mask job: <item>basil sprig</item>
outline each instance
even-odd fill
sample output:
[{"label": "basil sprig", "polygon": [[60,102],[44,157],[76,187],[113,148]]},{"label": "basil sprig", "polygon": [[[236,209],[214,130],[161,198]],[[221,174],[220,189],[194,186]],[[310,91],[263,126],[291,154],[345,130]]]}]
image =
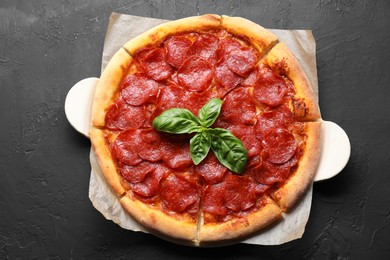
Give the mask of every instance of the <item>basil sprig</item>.
[{"label": "basil sprig", "polygon": [[247,151],[241,141],[237,138],[228,130],[220,128],[211,128],[212,125],[219,116],[222,104],[221,100],[217,98],[213,98],[201,108],[198,114],[198,118],[187,109],[173,108],[165,111],[153,120],[153,125],[156,130],[175,134],[192,133],[196,133],[190,140],[190,151],[191,157],[195,165],[198,165],[207,155],[211,148],[219,162],[235,173],[243,173],[247,162]]}]

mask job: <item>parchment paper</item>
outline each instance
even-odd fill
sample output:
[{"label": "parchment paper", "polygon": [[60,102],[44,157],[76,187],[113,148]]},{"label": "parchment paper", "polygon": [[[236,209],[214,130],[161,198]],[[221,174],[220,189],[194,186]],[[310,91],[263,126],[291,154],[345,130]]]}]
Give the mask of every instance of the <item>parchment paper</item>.
[{"label": "parchment paper", "polygon": [[[113,192],[105,180],[92,149],[90,153],[91,173],[89,188],[89,197],[94,207],[109,220],[111,220],[123,228],[134,231],[148,232],[147,230],[124,211],[119,202],[118,196]],[[243,241],[243,243],[262,245],[276,245],[285,243],[302,237],[310,212],[312,196],[312,185],[303,197],[290,213],[284,215],[282,220],[269,228]],[[166,20],[112,13],[109,24],[104,44],[101,70],[103,71],[109,60],[128,40],[157,25],[166,22]],[[291,49],[301,64],[307,75],[318,100],[318,88],[315,50],[316,52],[315,40],[310,30],[274,30],[270,29],[275,35]]]}]

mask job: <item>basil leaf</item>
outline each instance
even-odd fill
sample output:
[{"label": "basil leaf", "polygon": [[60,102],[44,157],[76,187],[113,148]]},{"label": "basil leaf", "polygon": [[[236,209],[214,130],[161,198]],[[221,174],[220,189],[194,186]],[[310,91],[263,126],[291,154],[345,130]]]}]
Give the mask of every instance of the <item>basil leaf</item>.
[{"label": "basil leaf", "polygon": [[211,147],[215,155],[220,162],[225,166],[232,171],[237,173],[241,173],[244,171],[247,161],[247,151],[241,141],[237,138],[229,131],[225,129],[219,128],[210,129],[211,139]]},{"label": "basil leaf", "polygon": [[198,165],[207,155],[210,149],[211,145],[211,138],[208,131],[204,131],[197,133],[195,136],[190,139],[190,154],[193,161],[195,165]]},{"label": "basil leaf", "polygon": [[222,102],[220,99],[216,98],[211,98],[199,111],[198,116],[200,123],[203,127],[210,127],[215,121],[219,115],[221,110]]},{"label": "basil leaf", "polygon": [[198,114],[199,119],[188,110],[179,108],[173,108],[165,111],[153,120],[153,125],[156,130],[170,133],[179,134],[198,132],[190,139],[190,151],[191,157],[195,165],[198,165],[207,155],[211,147],[219,162],[221,163],[233,172],[242,173],[245,169],[247,161],[247,151],[241,141],[237,138],[229,131],[225,129],[219,128],[214,129],[210,128],[218,117],[220,113],[222,105],[222,101],[217,98],[213,98],[201,108]]},{"label": "basil leaf", "polygon": [[153,125],[156,130],[171,133],[178,134],[198,132],[201,131],[199,124],[199,121],[188,109],[173,108],[163,112],[160,116],[156,117],[153,121]]}]

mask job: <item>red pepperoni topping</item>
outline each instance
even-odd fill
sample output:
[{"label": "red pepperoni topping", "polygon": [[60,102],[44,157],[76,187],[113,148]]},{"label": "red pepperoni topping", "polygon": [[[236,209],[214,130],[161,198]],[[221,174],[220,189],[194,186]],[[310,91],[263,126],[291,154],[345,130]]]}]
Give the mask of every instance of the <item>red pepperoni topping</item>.
[{"label": "red pepperoni topping", "polygon": [[222,62],[218,64],[217,64],[215,68],[215,79],[222,85],[223,89],[222,92],[220,89],[221,95],[227,94],[226,93],[240,84],[242,80],[242,77],[236,74],[230,70],[227,63],[226,62]]},{"label": "red pepperoni topping", "polygon": [[152,162],[156,162],[162,159],[162,154],[160,150],[160,146],[161,142],[160,135],[154,128],[140,130],[137,132],[139,136],[138,141],[139,139],[139,143],[135,144],[139,150],[138,151],[139,156],[144,160]]},{"label": "red pepperoni topping", "polygon": [[137,148],[134,144],[138,142],[137,137],[136,130],[126,130],[128,131],[121,132],[115,140],[112,145],[112,149],[113,153],[118,160],[122,163],[128,165],[136,165],[140,163],[141,163],[142,159],[139,157]]},{"label": "red pepperoni topping", "polygon": [[132,165],[128,165],[122,164],[120,167],[120,172],[123,177],[128,181],[131,183],[138,183],[144,180],[145,176],[149,173],[155,170],[156,166],[155,165],[148,162],[142,162],[139,164],[134,166]]},{"label": "red pepperoni topping", "polygon": [[285,97],[289,91],[290,87],[283,78],[275,73],[268,67],[263,66],[259,68],[261,69],[260,75],[254,87],[254,92],[253,92],[255,99],[264,104],[271,106],[277,106],[281,105]]},{"label": "red pepperoni topping", "polygon": [[144,107],[140,106],[132,106],[125,103],[122,99],[118,99],[115,103],[110,106],[106,114],[105,119],[105,123],[107,128],[113,130],[125,130],[134,128],[138,128],[144,125],[145,121],[147,117]]},{"label": "red pepperoni topping", "polygon": [[256,64],[257,60],[256,53],[252,50],[254,49],[246,48],[239,48],[241,49],[236,49],[231,51],[226,59],[226,61],[230,70],[242,76],[246,76],[247,75],[252,71]]},{"label": "red pepperoni topping", "polygon": [[267,153],[264,153],[263,160],[261,166],[255,169],[251,170],[250,174],[251,174],[256,181],[264,185],[273,185],[273,184],[282,182],[286,180],[290,172],[291,166],[292,165],[288,162],[281,164],[274,164],[267,160]]},{"label": "red pepperoni topping", "polygon": [[270,187],[270,185],[262,184],[263,183],[259,183],[257,184],[256,185],[256,189],[255,187],[256,193],[257,194],[264,194]]},{"label": "red pepperoni topping", "polygon": [[256,83],[260,76],[260,73],[258,67],[255,67],[249,74],[242,82],[242,85],[246,87],[253,87]]},{"label": "red pepperoni topping", "polygon": [[162,153],[159,148],[160,144],[160,139],[159,135],[156,130],[151,128],[152,129],[144,129],[130,130],[120,133],[116,139],[113,144],[113,149],[117,158],[123,163],[129,165],[137,165],[143,160],[154,162],[158,161],[162,159]]},{"label": "red pepperoni topping", "polygon": [[160,94],[157,101],[155,112],[156,116],[160,115],[163,112],[171,108],[183,108],[185,104],[184,100],[187,94],[185,90],[182,88],[178,86],[174,85],[168,85],[161,89]]},{"label": "red pepperoni topping", "polygon": [[229,37],[228,37],[219,41],[217,53],[218,60],[224,60],[229,54],[231,52],[235,50],[238,50],[242,48],[242,46],[238,41],[233,38]]},{"label": "red pepperoni topping", "polygon": [[260,155],[261,151],[262,151],[261,146],[261,142],[257,139],[255,135],[255,131],[253,126],[241,125],[236,125],[229,127],[229,129],[237,138],[241,140],[241,141],[248,152],[248,157],[250,158],[257,155]]},{"label": "red pepperoni topping", "polygon": [[212,34],[203,34],[197,38],[191,47],[188,54],[190,56],[194,56],[199,57],[213,64],[215,63],[217,58],[216,56],[216,52],[218,48],[218,41],[219,41],[218,37]]},{"label": "red pepperoni topping", "polygon": [[294,120],[293,115],[287,106],[283,105],[272,109],[267,109],[261,112],[259,116],[257,117],[257,121],[255,125],[255,131],[258,138],[260,139],[271,130],[277,128],[288,128],[293,121]]},{"label": "red pepperoni topping", "polygon": [[172,66],[177,69],[181,66],[188,55],[187,53],[192,43],[189,39],[183,36],[173,36],[165,42],[164,47],[166,49],[167,57],[167,62]]},{"label": "red pepperoni topping", "polygon": [[203,198],[203,210],[206,212],[219,215],[225,215],[227,212],[227,210],[231,210],[235,212],[238,212],[243,210],[247,210],[254,206],[256,201],[256,187],[252,181],[248,178],[240,176],[233,174],[228,174],[223,182],[217,184],[205,186],[207,187],[204,189]]},{"label": "red pepperoni topping", "polygon": [[253,183],[247,178],[233,174],[228,174],[225,183],[225,203],[226,207],[234,211],[246,210],[250,208],[255,204],[256,200],[255,191],[255,187]]},{"label": "red pepperoni topping", "polygon": [[178,212],[182,212],[190,207],[191,207],[191,210],[197,210],[199,202],[199,194],[197,185],[195,182],[191,182],[183,177],[179,175],[174,174],[170,174],[161,184],[160,194],[164,207],[171,211]]},{"label": "red pepperoni topping", "polygon": [[172,67],[167,63],[165,49],[163,48],[155,48],[153,49],[145,49],[140,51],[136,53],[135,58],[138,60],[148,77],[158,81],[167,79],[172,75],[173,71]]},{"label": "red pepperoni topping", "polygon": [[158,94],[159,86],[157,82],[141,74],[136,74],[134,75],[128,75],[124,81],[121,86],[122,90],[121,91],[121,95],[126,103],[130,105],[137,106],[153,101]]},{"label": "red pepperoni topping", "polygon": [[209,91],[199,93],[197,92],[188,92],[186,96],[184,101],[185,103],[184,108],[185,108],[191,111],[194,115],[198,115],[199,110],[212,98],[217,97],[217,93]]},{"label": "red pepperoni topping", "polygon": [[210,183],[212,184],[216,183],[221,182],[227,170],[227,168],[220,163],[217,159],[213,153],[209,153],[206,157],[199,165],[195,166],[194,170],[195,174],[201,175],[205,180],[206,183]]},{"label": "red pepperoni topping", "polygon": [[263,141],[262,139],[262,144],[264,148],[268,151],[269,155],[268,156],[268,161],[277,164],[281,164],[287,162],[294,155],[297,148],[297,144],[294,135],[287,130],[283,128],[277,128],[270,131],[265,135]]},{"label": "red pepperoni topping", "polygon": [[254,118],[256,114],[256,107],[250,94],[249,89],[241,87],[235,89],[227,94],[222,105],[220,119],[224,121],[228,122],[232,124],[247,124],[249,125],[254,123]]},{"label": "red pepperoni topping", "polygon": [[224,188],[223,183],[217,183],[219,184],[211,185],[207,185],[203,191],[202,196],[202,210],[205,212],[217,215],[222,215],[222,216],[226,215],[228,210],[225,205],[224,202]]},{"label": "red pepperoni topping", "polygon": [[177,107],[178,108],[185,108],[191,111],[195,115],[197,115],[200,108],[208,102],[211,98],[216,97],[216,93],[209,91],[199,93],[197,92],[187,92],[182,88],[178,86],[174,85],[169,85],[162,89],[158,98],[155,111],[154,113],[154,117],[159,115],[166,110]]},{"label": "red pepperoni topping", "polygon": [[159,169],[163,166],[155,166],[157,167],[154,171],[148,172],[142,182],[134,183],[130,183],[130,186],[133,192],[137,195],[141,196],[141,200],[143,198],[150,198],[155,196],[158,195],[161,179],[168,173],[165,171]]},{"label": "red pepperoni topping", "polygon": [[182,139],[178,139],[175,141],[172,140],[173,138],[169,140],[165,140],[161,145],[160,149],[162,152],[162,159],[166,165],[172,168],[182,170],[186,169],[194,164],[193,163],[190,154],[190,147],[188,138],[184,140]]},{"label": "red pepperoni topping", "polygon": [[211,81],[213,77],[213,71],[209,63],[205,60],[199,57],[192,56],[187,59],[179,69],[177,76],[179,84],[190,91],[203,91],[208,88]]}]

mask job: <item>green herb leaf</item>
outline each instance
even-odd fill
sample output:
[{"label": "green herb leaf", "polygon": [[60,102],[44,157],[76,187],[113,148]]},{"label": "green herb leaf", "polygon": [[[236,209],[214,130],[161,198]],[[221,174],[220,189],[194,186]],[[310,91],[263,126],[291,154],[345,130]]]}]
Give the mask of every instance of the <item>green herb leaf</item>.
[{"label": "green herb leaf", "polygon": [[210,149],[211,145],[211,138],[208,131],[203,131],[198,133],[193,137],[191,138],[190,143],[190,151],[191,157],[195,165],[198,165],[207,155]]},{"label": "green herb leaf", "polygon": [[222,102],[219,98],[213,98],[201,108],[198,114],[199,119],[200,123],[203,127],[210,127],[215,121],[219,115],[221,110]]},{"label": "green herb leaf", "polygon": [[185,109],[177,108],[173,108],[163,112],[160,116],[156,117],[153,121],[153,125],[156,130],[170,133],[179,134],[187,133],[200,132],[201,130],[199,123],[200,123],[196,116],[192,114],[189,110]]},{"label": "green herb leaf", "polygon": [[241,173],[244,171],[247,161],[247,151],[241,141],[236,137],[229,131],[225,129],[220,128],[216,128],[210,130],[211,138],[211,147],[215,155],[220,162],[225,166],[232,171],[237,173]]},{"label": "green herb leaf", "polygon": [[199,110],[199,119],[188,110],[179,108],[173,108],[165,111],[153,120],[153,125],[156,130],[175,134],[198,133],[190,139],[190,151],[191,157],[195,165],[198,165],[207,155],[211,147],[219,162],[221,163],[233,172],[242,173],[246,167],[247,159],[247,151],[241,141],[226,129],[218,128],[211,129],[210,127],[218,117],[220,113],[222,105],[222,101],[217,98],[213,98]]}]

